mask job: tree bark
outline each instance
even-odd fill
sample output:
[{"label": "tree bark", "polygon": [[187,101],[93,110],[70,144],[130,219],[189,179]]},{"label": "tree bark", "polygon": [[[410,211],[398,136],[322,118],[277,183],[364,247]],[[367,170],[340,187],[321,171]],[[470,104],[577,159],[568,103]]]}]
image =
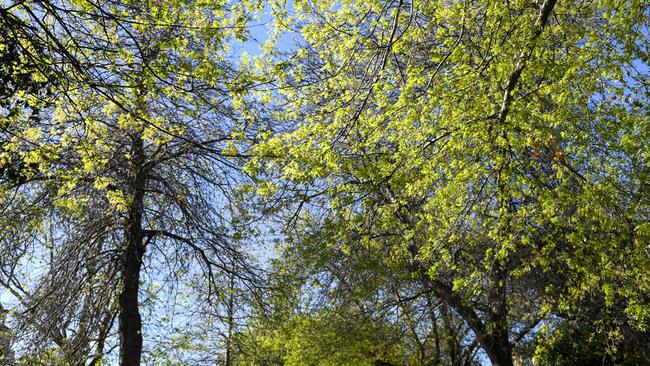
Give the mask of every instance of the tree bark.
[{"label": "tree bark", "polygon": [[513,366],[512,354],[510,345],[508,339],[500,339],[500,337],[492,336],[491,341],[488,345],[484,344],[483,346],[493,366]]},{"label": "tree bark", "polygon": [[142,334],[142,323],[139,308],[138,298],[140,273],[145,249],[144,239],[145,235],[142,225],[146,177],[144,166],[145,159],[143,141],[138,137],[133,139],[132,164],[130,181],[131,197],[132,201],[129,210],[126,226],[126,246],[121,269],[122,287],[119,296],[119,325],[120,347],[120,366],[140,366],[143,341]]}]

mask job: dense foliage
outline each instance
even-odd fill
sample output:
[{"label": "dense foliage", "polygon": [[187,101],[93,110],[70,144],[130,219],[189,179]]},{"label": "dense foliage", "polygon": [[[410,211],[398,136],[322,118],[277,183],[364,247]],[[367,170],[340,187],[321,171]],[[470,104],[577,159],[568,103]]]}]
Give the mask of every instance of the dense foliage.
[{"label": "dense foliage", "polygon": [[542,1],[436,0],[273,1],[169,0],[7,0],[0,4],[0,282],[3,304],[10,309],[0,344],[13,343],[10,363],[84,365],[196,364],[249,365],[456,365],[532,363],[547,365],[583,364],[650,364],[650,54],[650,4],[645,0]]}]

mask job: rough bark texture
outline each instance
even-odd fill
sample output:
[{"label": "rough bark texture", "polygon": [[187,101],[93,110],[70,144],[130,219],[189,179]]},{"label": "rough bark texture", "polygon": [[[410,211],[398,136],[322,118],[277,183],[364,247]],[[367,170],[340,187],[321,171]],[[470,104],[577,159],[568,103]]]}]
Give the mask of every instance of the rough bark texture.
[{"label": "rough bark texture", "polygon": [[143,340],[142,335],[142,324],[138,300],[140,272],[145,249],[144,238],[144,231],[142,225],[143,208],[145,192],[146,174],[144,170],[144,151],[142,138],[135,138],[133,145],[131,176],[130,186],[132,200],[126,225],[126,246],[121,269],[122,287],[119,297],[119,304],[120,366],[140,366]]}]

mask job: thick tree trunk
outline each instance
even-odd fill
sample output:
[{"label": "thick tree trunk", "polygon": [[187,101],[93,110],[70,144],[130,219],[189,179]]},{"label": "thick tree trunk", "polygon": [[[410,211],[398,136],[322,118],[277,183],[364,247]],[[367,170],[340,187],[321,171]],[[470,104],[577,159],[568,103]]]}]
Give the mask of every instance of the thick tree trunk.
[{"label": "thick tree trunk", "polygon": [[142,139],[135,138],[133,147],[130,185],[132,202],[129,210],[128,221],[126,225],[126,246],[121,269],[122,287],[119,296],[119,324],[120,346],[120,366],[140,366],[143,342],[142,333],[142,323],[139,311],[139,304],[138,300],[140,272],[145,249],[144,238],[144,232],[142,225],[143,208],[145,192],[146,174],[143,170],[144,166],[144,151]]},{"label": "thick tree trunk", "polygon": [[486,323],[487,341],[484,347],[493,365],[498,366],[509,366],[513,365],[512,354],[512,346],[509,337],[509,331],[507,315],[508,310],[507,303],[506,272],[503,264],[496,261],[491,271],[490,285],[488,291],[488,299],[490,306]]},{"label": "thick tree trunk", "polygon": [[138,297],[139,287],[139,276],[142,260],[143,248],[136,243],[137,237],[129,241],[122,271],[123,288],[119,296],[120,313],[119,318],[120,350],[120,366],[139,366],[141,357],[143,340],[141,331],[142,327],[141,318],[139,311]]},{"label": "thick tree trunk", "polygon": [[513,366],[512,354],[511,349],[509,342],[503,340],[499,341],[494,339],[495,342],[488,346],[484,345],[484,348],[493,366]]},{"label": "thick tree trunk", "polygon": [[491,321],[486,324],[485,333],[477,337],[481,346],[487,354],[493,366],[513,366],[512,351],[512,346],[508,336],[507,324],[505,324],[505,318],[501,319],[491,319]]}]

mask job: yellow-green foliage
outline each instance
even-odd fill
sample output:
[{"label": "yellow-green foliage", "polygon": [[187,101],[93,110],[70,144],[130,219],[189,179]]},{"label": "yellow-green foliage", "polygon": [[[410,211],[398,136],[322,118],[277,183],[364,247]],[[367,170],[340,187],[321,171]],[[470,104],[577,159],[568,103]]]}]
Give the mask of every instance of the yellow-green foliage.
[{"label": "yellow-green foliage", "polygon": [[391,337],[395,335],[395,330],[385,325],[364,320],[357,314],[344,312],[338,313],[334,311],[328,312],[324,311],[316,314],[300,314],[287,319],[273,327],[268,325],[254,328],[244,336],[244,347],[242,365],[327,366],[373,366],[377,360],[399,364],[404,358],[404,350]]},{"label": "yellow-green foliage", "polygon": [[[650,127],[647,90],[649,6],[645,1],[466,1],[434,1],[388,2],[362,0],[337,2],[295,1],[293,10],[275,24],[278,34],[286,27],[300,30],[304,43],[288,62],[272,51],[256,63],[278,84],[272,96],[282,98],[276,117],[294,129],[266,139],[258,148],[259,157],[248,168],[251,173],[271,174],[304,190],[296,199],[308,199],[316,216],[327,214],[329,222],[323,241],[345,253],[348,240],[361,244],[389,267],[409,268],[414,261],[426,267],[429,278],[444,280],[470,303],[483,303],[496,287],[525,291],[507,299],[508,317],[513,321],[537,313],[543,317],[553,310],[574,313],[589,299],[602,297],[608,307],[621,306],[640,331],[648,328],[650,263],[648,253]],[[533,298],[523,288],[536,280]],[[488,279],[495,273],[502,278],[496,282]],[[545,6],[552,7],[546,18],[542,13]],[[309,221],[304,212],[298,221]]]}]

